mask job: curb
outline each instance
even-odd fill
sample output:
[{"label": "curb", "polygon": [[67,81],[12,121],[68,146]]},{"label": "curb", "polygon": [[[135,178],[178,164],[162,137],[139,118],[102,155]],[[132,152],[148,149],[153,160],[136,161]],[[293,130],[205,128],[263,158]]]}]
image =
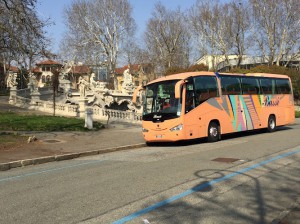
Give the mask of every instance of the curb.
[{"label": "curb", "polygon": [[120,151],[131,149],[142,148],[140,147],[144,147],[147,145],[144,143],[140,143],[138,144],[115,147],[111,148],[89,151],[74,153],[58,155],[29,159],[14,161],[6,163],[0,163],[0,171],[6,171],[13,168],[23,167],[25,166],[41,164],[51,162],[56,162],[60,161],[73,159],[81,157],[90,156]]}]

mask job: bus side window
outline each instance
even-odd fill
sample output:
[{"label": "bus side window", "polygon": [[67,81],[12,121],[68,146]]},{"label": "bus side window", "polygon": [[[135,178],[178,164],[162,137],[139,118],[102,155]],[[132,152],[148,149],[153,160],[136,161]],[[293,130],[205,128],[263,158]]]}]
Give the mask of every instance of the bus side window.
[{"label": "bus side window", "polygon": [[260,84],[262,92],[262,94],[272,94],[272,83],[271,79],[265,78],[261,78],[260,80]]},{"label": "bus side window", "polygon": [[278,94],[290,94],[291,92],[290,83],[289,85],[289,80],[287,79],[276,79],[276,89]]},{"label": "bus side window", "polygon": [[222,94],[225,95],[237,95],[241,94],[240,78],[236,77],[228,76],[223,75],[225,76],[221,76],[221,84]]},{"label": "bus side window", "polygon": [[242,94],[247,95],[252,95],[259,94],[260,92],[259,80],[257,78],[253,77],[243,77],[241,78],[242,82]]},{"label": "bus side window", "polygon": [[215,97],[219,95],[218,92],[217,80],[216,79],[214,76],[198,76],[200,77],[196,77],[194,81],[195,85],[195,100],[196,106],[204,102],[210,98]]}]

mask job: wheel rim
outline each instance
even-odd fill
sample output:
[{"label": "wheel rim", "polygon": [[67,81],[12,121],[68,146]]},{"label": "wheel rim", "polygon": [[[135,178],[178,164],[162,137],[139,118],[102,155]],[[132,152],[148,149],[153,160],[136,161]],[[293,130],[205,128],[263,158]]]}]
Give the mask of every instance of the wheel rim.
[{"label": "wheel rim", "polygon": [[275,128],[275,120],[274,119],[270,119],[269,124],[270,128],[273,129]]},{"label": "wheel rim", "polygon": [[210,135],[214,137],[217,137],[218,133],[218,129],[215,127],[211,127],[210,130]]}]

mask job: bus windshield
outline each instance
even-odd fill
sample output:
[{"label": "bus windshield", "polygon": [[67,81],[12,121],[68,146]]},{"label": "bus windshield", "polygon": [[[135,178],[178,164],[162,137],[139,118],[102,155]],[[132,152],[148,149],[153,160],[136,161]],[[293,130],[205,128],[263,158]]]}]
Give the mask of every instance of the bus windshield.
[{"label": "bus windshield", "polygon": [[146,87],[146,90],[144,103],[143,120],[154,121],[161,121],[176,118],[181,115],[181,100],[175,98],[175,85],[179,80],[172,80],[170,81],[166,81],[152,84]]}]

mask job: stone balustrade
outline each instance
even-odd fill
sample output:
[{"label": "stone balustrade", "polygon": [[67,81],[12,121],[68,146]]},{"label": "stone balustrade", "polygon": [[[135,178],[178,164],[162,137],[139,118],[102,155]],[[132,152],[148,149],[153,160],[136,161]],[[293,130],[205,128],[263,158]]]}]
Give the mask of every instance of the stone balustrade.
[{"label": "stone balustrade", "polygon": [[[141,123],[142,119],[142,114],[126,111],[113,110],[109,109],[104,109],[97,106],[91,107],[86,107],[86,109],[91,108],[93,112],[93,120],[105,120],[125,122],[134,123]],[[46,113],[53,114],[54,107],[53,102],[47,101],[37,100],[33,106],[31,99],[19,96],[16,96],[16,103],[15,105],[20,107],[34,109]],[[67,104],[55,103],[55,114],[57,115],[71,117],[79,117],[79,105],[74,104]]]},{"label": "stone balustrade", "polygon": [[98,106],[94,106],[93,109],[93,118],[97,120],[97,119],[102,120],[106,120],[108,119],[118,121],[136,123],[141,123],[142,119],[142,115],[137,113],[127,111],[123,111],[106,109],[99,108]]}]

